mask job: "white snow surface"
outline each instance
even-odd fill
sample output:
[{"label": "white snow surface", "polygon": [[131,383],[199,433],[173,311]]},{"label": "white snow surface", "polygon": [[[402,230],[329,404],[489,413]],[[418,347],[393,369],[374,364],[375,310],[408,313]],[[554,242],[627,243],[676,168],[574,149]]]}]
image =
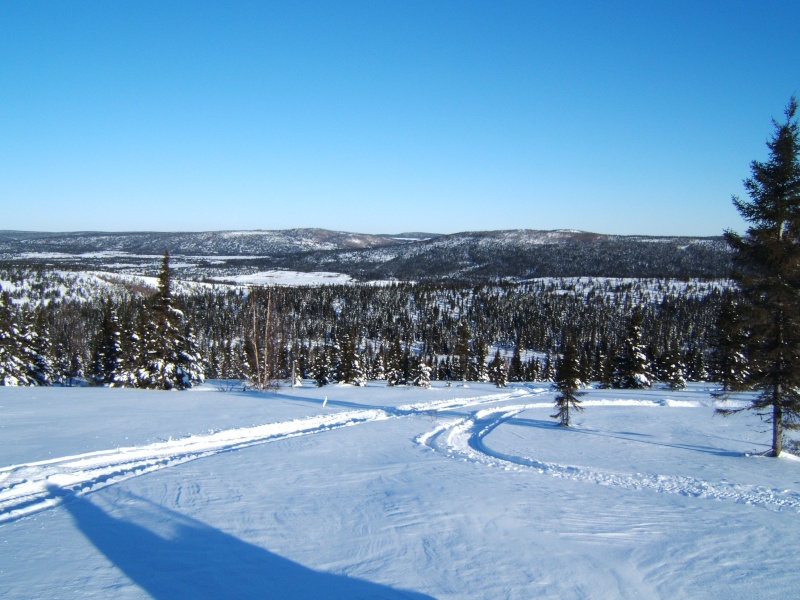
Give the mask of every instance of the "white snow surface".
[{"label": "white snow surface", "polygon": [[230,282],[240,285],[267,285],[290,286],[314,286],[352,283],[353,279],[348,275],[332,272],[301,272],[285,270],[271,270],[254,273],[227,277],[216,277],[211,279],[218,281]]},{"label": "white snow surface", "polygon": [[775,459],[758,456],[769,448],[769,428],[754,415],[714,416],[714,404],[703,385],[680,391],[589,390],[570,428],[557,427],[552,417],[554,392],[542,384],[515,385],[503,390],[473,382],[469,387],[389,388],[379,381],[366,386],[287,387],[273,392],[244,391],[240,385],[214,382],[183,392],[88,388],[0,388],[0,598],[516,598],[796,598],[800,576],[794,565],[800,534],[800,462],[790,455]]}]

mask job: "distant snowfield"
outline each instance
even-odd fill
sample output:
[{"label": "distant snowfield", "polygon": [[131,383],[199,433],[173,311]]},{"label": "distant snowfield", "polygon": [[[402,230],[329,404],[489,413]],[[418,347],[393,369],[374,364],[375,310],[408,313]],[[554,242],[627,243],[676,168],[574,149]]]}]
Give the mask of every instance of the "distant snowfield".
[{"label": "distant snowfield", "polygon": [[699,385],[682,392],[590,390],[572,428],[558,428],[551,419],[553,392],[541,385],[519,385],[500,390],[484,384],[434,389],[335,386],[290,388],[264,394],[214,382],[187,392],[66,388],[1,388],[0,397],[0,597],[11,598],[575,598],[796,598],[800,577],[794,565],[800,534],[800,462],[788,455],[776,460],[756,456],[769,448],[769,428],[755,416],[715,417],[708,392]]},{"label": "distant snowfield", "polygon": [[210,278],[216,281],[231,283],[238,285],[268,285],[291,286],[309,286],[343,284],[348,284],[354,282],[350,276],[333,272],[302,272],[283,270],[270,270],[250,274],[227,277]]}]

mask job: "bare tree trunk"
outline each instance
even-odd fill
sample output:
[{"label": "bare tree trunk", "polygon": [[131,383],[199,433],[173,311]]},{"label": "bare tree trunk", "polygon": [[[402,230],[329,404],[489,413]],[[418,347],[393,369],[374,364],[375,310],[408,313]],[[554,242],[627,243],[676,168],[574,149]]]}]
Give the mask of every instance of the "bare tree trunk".
[{"label": "bare tree trunk", "polygon": [[272,378],[271,376],[269,363],[270,357],[270,331],[271,309],[271,288],[268,291],[268,299],[266,319],[264,332],[263,367],[263,379],[261,382],[262,389],[267,389]]},{"label": "bare tree trunk", "polygon": [[255,380],[258,386],[261,386],[260,362],[257,342],[257,305],[255,300],[255,296],[251,294],[251,300],[253,311],[252,337],[253,343],[254,359],[256,374]]},{"label": "bare tree trunk", "polygon": [[781,385],[777,384],[774,389],[773,396],[773,412],[772,416],[773,426],[773,435],[772,452],[773,456],[777,457],[782,453],[783,435],[783,422],[781,402]]}]

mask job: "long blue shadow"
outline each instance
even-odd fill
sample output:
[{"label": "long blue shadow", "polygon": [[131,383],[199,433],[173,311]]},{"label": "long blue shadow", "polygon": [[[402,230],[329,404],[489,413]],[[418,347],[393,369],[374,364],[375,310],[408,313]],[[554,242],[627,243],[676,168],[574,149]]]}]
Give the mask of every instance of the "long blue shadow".
[{"label": "long blue shadow", "polygon": [[[641,439],[643,437],[654,437],[649,435],[629,432],[610,432],[606,433],[595,430],[568,428],[561,428],[562,432],[578,435],[592,435],[601,437],[614,438],[633,443],[645,444],[664,447],[680,449],[726,457],[740,457],[743,453],[711,446],[694,445],[675,442],[670,443]],[[558,428],[558,423],[534,419],[528,419],[515,417],[509,420],[509,424],[544,429],[551,429]],[[636,436],[640,439],[634,438],[627,436]]]},{"label": "long blue shadow", "polygon": [[[65,507],[88,540],[138,586],[155,599],[261,599],[304,600],[313,598],[342,599],[433,600],[431,596],[410,591],[400,590],[356,578],[315,571],[193,519],[131,495],[120,510],[126,515],[124,519],[113,516],[91,501],[55,487],[52,492],[63,497]],[[157,534],[148,524],[162,530],[168,527],[169,535]]]}]

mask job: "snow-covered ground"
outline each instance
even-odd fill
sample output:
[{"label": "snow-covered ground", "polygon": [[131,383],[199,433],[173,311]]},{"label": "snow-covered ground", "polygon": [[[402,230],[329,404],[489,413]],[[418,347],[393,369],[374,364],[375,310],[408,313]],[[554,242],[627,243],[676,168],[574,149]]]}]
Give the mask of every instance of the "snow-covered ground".
[{"label": "snow-covered ground", "polygon": [[270,270],[249,274],[226,277],[213,277],[212,280],[249,286],[256,285],[263,286],[268,285],[291,286],[301,285],[312,286],[340,284],[348,284],[353,282],[352,277],[340,273],[328,272],[301,272],[286,270]]},{"label": "snow-covered ground", "polygon": [[86,388],[1,388],[0,397],[0,598],[282,598],[787,598],[799,595],[800,575],[795,564],[800,532],[800,462],[788,455],[776,460],[756,456],[768,448],[770,429],[753,414],[719,418],[703,385],[682,392],[590,390],[572,428],[558,428],[551,417],[553,392],[535,383],[500,390],[484,384],[434,389],[341,386],[289,388],[265,393],[212,383],[185,393]]}]

